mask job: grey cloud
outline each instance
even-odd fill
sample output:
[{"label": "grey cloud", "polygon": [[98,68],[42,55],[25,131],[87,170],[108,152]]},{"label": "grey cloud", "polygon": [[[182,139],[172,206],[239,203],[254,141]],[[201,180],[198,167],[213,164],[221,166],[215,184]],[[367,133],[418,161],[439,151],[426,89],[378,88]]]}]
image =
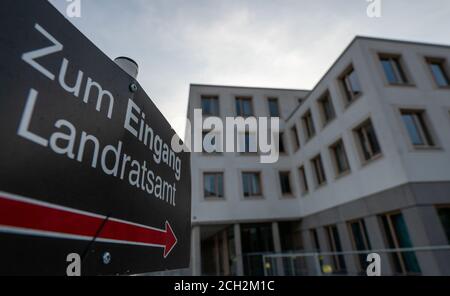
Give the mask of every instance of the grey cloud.
[{"label": "grey cloud", "polygon": [[[184,118],[186,110],[189,83],[201,83],[301,88],[312,88],[349,42],[357,35],[364,35],[442,43],[449,43],[447,30],[450,26],[450,3],[446,0],[401,0],[393,1],[383,0],[383,18],[371,19],[366,16],[367,0],[348,0],[344,1],[328,0],[281,0],[277,1],[207,0],[82,0],[82,19],[70,19],[73,23],[110,57],[127,55],[139,61],[141,72],[138,78],[145,89],[182,137],[184,133]],[[64,11],[67,4],[66,0],[50,0],[60,11]]]}]

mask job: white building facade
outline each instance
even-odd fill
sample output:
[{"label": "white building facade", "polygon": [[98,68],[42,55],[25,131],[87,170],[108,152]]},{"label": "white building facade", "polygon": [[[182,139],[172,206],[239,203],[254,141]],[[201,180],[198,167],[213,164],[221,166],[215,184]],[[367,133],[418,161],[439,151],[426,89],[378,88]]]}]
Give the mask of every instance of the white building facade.
[{"label": "white building facade", "polygon": [[[288,263],[280,259],[267,265],[262,262],[262,255],[277,253],[337,253],[320,257],[319,265],[336,274],[362,274],[367,264],[360,255],[339,253],[374,250],[394,250],[381,253],[383,274],[450,275],[450,250],[436,251],[421,248],[449,246],[450,221],[450,47],[435,45],[356,37],[312,91],[199,85],[191,85],[189,97],[188,118],[192,120],[194,109],[203,108],[203,116],[226,117],[280,117],[280,159],[274,164],[261,164],[258,153],[192,153],[192,252],[191,271],[193,275],[264,275],[269,269],[275,274],[309,274],[315,263],[308,259]],[[394,251],[407,248],[418,249],[410,252]],[[252,130],[242,136],[250,138]]]}]

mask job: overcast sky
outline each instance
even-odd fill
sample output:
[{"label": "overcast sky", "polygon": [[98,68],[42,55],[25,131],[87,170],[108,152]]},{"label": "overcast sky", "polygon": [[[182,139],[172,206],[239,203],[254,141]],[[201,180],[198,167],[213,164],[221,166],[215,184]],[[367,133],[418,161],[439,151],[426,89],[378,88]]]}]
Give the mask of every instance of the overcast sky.
[{"label": "overcast sky", "polygon": [[[369,3],[365,0],[161,0],[81,0],[81,18],[69,19],[72,23],[112,59],[124,55],[136,60],[140,67],[139,81],[178,133],[183,137],[189,87],[189,83],[311,89],[355,36],[360,35],[450,44],[450,0],[382,0],[382,18],[369,18],[365,12]],[[65,13],[68,2],[64,0],[50,0],[61,12]]]}]

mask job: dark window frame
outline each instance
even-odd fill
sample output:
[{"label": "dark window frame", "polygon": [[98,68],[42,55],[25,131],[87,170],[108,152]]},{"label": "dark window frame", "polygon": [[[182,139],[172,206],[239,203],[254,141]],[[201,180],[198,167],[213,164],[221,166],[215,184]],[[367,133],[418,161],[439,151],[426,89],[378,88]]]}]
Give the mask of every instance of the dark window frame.
[{"label": "dark window frame", "polygon": [[[293,196],[293,190],[291,176],[291,172],[289,171],[280,171],[279,174],[280,188],[282,196]],[[285,191],[283,187],[283,178],[287,178],[287,182],[288,182],[287,186],[288,191]]]},{"label": "dark window frame", "polygon": [[310,160],[313,168],[316,184],[316,188],[323,186],[327,184],[327,178],[325,170],[323,163],[323,160],[321,154],[319,154]]},{"label": "dark window frame", "polygon": [[[271,117],[276,117],[281,118],[281,111],[280,109],[279,98],[275,97],[270,97],[266,100],[268,101],[269,115]],[[276,104],[276,115],[272,114],[272,111],[271,104],[274,104],[272,103]]]},{"label": "dark window frame", "polygon": [[[356,71],[352,63],[347,68],[339,78],[340,85],[344,95],[345,103],[345,107],[346,107],[350,106],[353,102],[357,101],[357,99],[363,95],[363,90]],[[353,74],[355,76],[353,76],[355,80],[353,82],[357,84],[359,90],[353,88],[352,80],[351,78]]]},{"label": "dark window frame", "polygon": [[[201,95],[201,99],[202,113],[203,116],[218,117],[220,117],[220,105],[219,96],[217,95]],[[214,101],[215,101],[217,109],[215,112],[205,112],[204,108],[203,107],[203,102],[207,100]]]},{"label": "dark window frame", "polygon": [[[325,226],[325,231],[327,235],[328,243],[331,252],[343,252],[339,230],[337,226],[338,225],[327,225],[329,226]],[[343,255],[334,254],[332,255],[331,255],[333,263],[335,273],[345,273],[346,271],[346,264],[345,259]]]},{"label": "dark window frame", "polygon": [[299,167],[300,180],[301,190],[302,191],[301,194],[304,195],[308,194],[309,192],[309,186],[307,178],[306,170],[304,165],[303,165]]},{"label": "dark window frame", "polygon": [[[220,200],[226,199],[225,198],[225,184],[224,173],[222,172],[203,172],[203,193],[204,199],[209,200],[215,199]],[[215,185],[214,183],[215,194],[208,194],[206,191],[206,179],[209,175],[209,177],[214,177],[214,179]],[[222,179],[222,192],[220,192],[220,187],[218,179],[220,176]]]},{"label": "dark window frame", "polygon": [[279,142],[278,147],[278,152],[282,154],[286,154],[287,152],[285,142],[285,132],[280,132],[276,135],[278,135]]},{"label": "dark window frame", "polygon": [[331,95],[329,91],[327,91],[317,100],[319,107],[322,120],[322,127],[326,126],[336,118],[336,111],[332,99]]},{"label": "dark window frame", "polygon": [[[352,243],[353,249],[357,251],[368,251],[372,249],[369,235],[364,219],[360,218],[362,219],[357,219],[348,221],[347,223]],[[366,260],[367,254],[363,253],[365,254],[360,254],[356,255],[358,263],[359,263],[360,271],[364,274],[366,270],[368,263]],[[356,234],[354,230],[353,225],[357,225],[359,231],[362,237],[359,239],[356,238]],[[358,246],[358,241],[362,242],[363,247]]]},{"label": "dark window frame", "polygon": [[311,140],[316,135],[316,131],[313,116],[311,110],[309,110],[305,112],[301,119],[303,128],[307,141]]},{"label": "dark window frame", "polygon": [[[343,139],[340,139],[335,142],[329,147],[330,153],[332,157],[334,169],[337,178],[338,177],[344,175],[351,172],[351,169],[348,157],[346,148]],[[338,155],[338,148],[341,147],[341,153],[344,155]],[[339,163],[342,159],[344,162],[344,164]]]},{"label": "dark window frame", "polygon": [[[433,134],[431,126],[426,114],[426,110],[422,109],[400,109],[400,113],[402,120],[403,125],[409,138],[410,144],[416,148],[433,148],[437,146]],[[414,143],[414,136],[410,133],[411,131],[407,124],[405,120],[407,115],[411,118],[413,127],[415,128],[415,133],[417,133],[418,139],[422,143]]]},{"label": "dark window frame", "polygon": [[[401,240],[398,235],[396,225],[394,225],[394,221],[393,217],[400,217],[405,224],[403,214],[399,211],[395,211],[393,212],[385,213],[379,216],[381,226],[383,231],[384,237],[385,242],[389,248],[395,249],[408,248],[412,247],[412,242],[410,246],[401,246]],[[419,264],[416,257],[415,252],[392,252],[390,258],[391,262],[397,273],[405,275],[408,274],[412,274],[416,275],[421,273]],[[406,235],[410,238],[409,233],[409,229],[406,228]],[[418,269],[416,272],[411,269],[414,268],[417,267]],[[410,264],[416,264],[416,266],[407,266]]]},{"label": "dark window frame", "polygon": [[[444,231],[447,238],[449,245],[450,243],[450,205],[440,205],[436,207],[437,213],[438,216]],[[444,221],[442,217],[444,211],[448,211],[448,213],[444,213],[449,215],[448,218],[446,217],[448,220],[449,221]],[[449,225],[446,225],[445,226],[445,222],[449,223]]]},{"label": "dark window frame", "polygon": [[293,150],[294,153],[300,149],[301,147],[300,139],[300,135],[298,131],[297,125],[295,123],[290,129],[292,141],[293,147],[292,146]]},{"label": "dark window frame", "polygon": [[[243,195],[245,199],[250,199],[255,198],[259,199],[263,197],[263,188],[261,172],[255,171],[246,171],[241,174],[243,190]],[[253,192],[251,186],[250,187],[250,191],[248,195],[246,195],[245,188],[244,178],[246,175],[255,176],[257,176],[258,182],[258,187],[256,191],[257,192]]]},{"label": "dark window frame", "polygon": [[[253,102],[253,97],[249,96],[239,96],[235,97],[235,103],[236,113],[237,117],[242,117],[244,118],[253,117],[255,116]],[[250,114],[244,114],[244,107],[243,102],[249,102]]]},{"label": "dark window frame", "polygon": [[[410,79],[404,62],[401,54],[397,54],[379,53],[378,55],[381,66],[382,67],[385,79],[386,82],[393,86],[411,85],[411,79]],[[392,77],[395,81],[391,81],[390,77],[390,73],[387,73],[387,70],[384,65],[388,65],[392,71]]]},{"label": "dark window frame", "polygon": [[[368,118],[360,124],[355,128],[353,130],[357,144],[361,160],[365,164],[370,162],[382,156],[383,153],[381,145],[378,139],[379,139],[371,118]],[[373,139],[370,135],[370,128],[373,133]]]},{"label": "dark window frame", "polygon": [[[446,89],[450,88],[450,77],[448,69],[447,60],[446,58],[426,57],[425,56],[425,60],[428,68],[435,84],[438,88]],[[436,77],[432,67],[434,65],[438,66],[445,81],[445,85],[441,85],[439,82],[437,77]]]},{"label": "dark window frame", "polygon": [[321,252],[320,240],[319,239],[317,229],[313,228],[309,230],[310,232],[310,236],[312,240],[313,246],[315,251]]}]

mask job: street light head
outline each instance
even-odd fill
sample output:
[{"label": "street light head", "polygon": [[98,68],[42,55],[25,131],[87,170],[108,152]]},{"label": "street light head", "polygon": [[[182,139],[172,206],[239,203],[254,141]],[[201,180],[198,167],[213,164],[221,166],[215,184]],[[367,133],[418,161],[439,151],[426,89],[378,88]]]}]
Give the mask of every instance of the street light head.
[{"label": "street light head", "polygon": [[136,63],[133,59],[126,57],[119,57],[114,60],[117,65],[123,70],[131,76],[136,79],[138,75],[139,69],[137,62]]}]

